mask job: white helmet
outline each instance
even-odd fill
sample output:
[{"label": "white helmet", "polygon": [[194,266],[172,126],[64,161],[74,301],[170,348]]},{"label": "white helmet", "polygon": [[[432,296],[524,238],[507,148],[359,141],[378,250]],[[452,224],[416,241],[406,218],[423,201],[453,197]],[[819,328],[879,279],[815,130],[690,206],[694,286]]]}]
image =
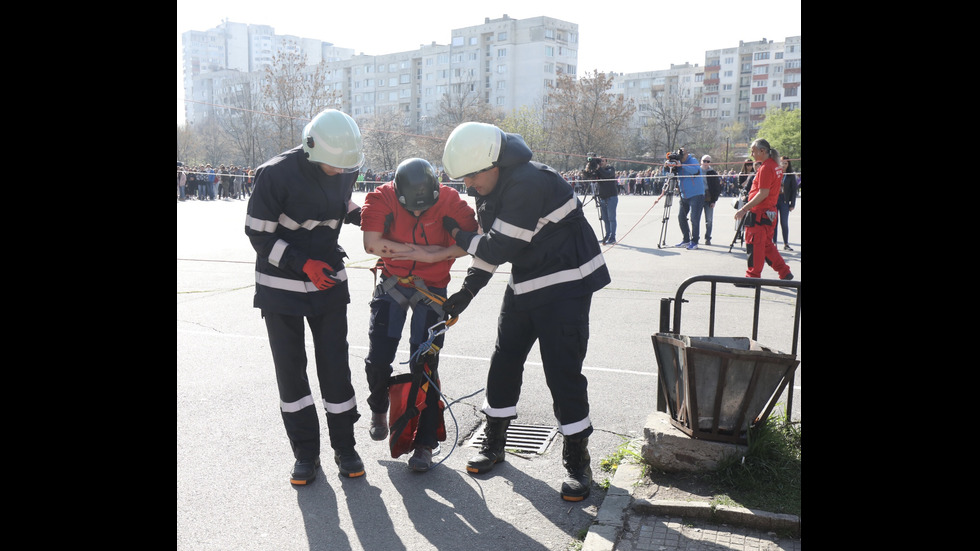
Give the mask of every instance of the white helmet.
[{"label": "white helmet", "polygon": [[500,155],[504,135],[500,129],[490,124],[474,122],[467,122],[456,127],[450,135],[444,148],[443,162],[446,172],[451,178],[456,179],[493,167]]},{"label": "white helmet", "polygon": [[332,109],[328,109],[318,114],[303,130],[302,146],[310,161],[324,164],[349,171],[356,171],[363,165],[364,159],[361,134],[355,121],[348,115],[340,111]]}]

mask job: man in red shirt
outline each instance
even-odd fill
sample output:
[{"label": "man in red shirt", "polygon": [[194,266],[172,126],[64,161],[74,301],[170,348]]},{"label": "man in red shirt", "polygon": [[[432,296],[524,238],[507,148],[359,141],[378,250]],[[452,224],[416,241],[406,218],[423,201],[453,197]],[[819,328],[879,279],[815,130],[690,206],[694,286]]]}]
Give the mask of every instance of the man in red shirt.
[{"label": "man in red shirt", "polygon": [[780,279],[787,280],[793,279],[793,275],[772,241],[775,229],[776,207],[783,177],[782,169],[777,161],[773,159],[776,154],[765,139],[758,139],[751,145],[751,154],[754,160],[763,164],[755,175],[749,194],[749,201],[735,213],[736,221],[746,218],[744,225],[748,267],[746,271],[746,278],[760,278],[763,267],[767,262],[778,274]]},{"label": "man in red shirt", "polygon": [[[456,259],[467,254],[443,227],[443,217],[450,217],[468,231],[477,231],[475,212],[456,190],[440,183],[432,166],[422,158],[404,160],[397,168],[394,181],[384,184],[367,194],[361,213],[361,227],[365,252],[381,257],[381,281],[372,300],[369,334],[370,347],[365,367],[370,394],[367,401],[373,413],[369,433],[373,440],[382,440],[388,435],[389,379],[393,371],[392,365],[408,312],[412,312],[410,331],[410,349],[413,359],[419,347],[429,339],[428,330],[445,317],[440,305],[430,300],[430,296],[445,297],[450,277],[450,269]],[[425,472],[431,465],[432,449],[437,446],[437,432],[440,420],[437,393],[431,390],[426,395],[426,405],[419,416],[414,455],[409,459],[409,466],[416,471]],[[438,356],[434,355],[426,360],[434,375]],[[434,351],[442,347],[444,334],[433,339]]]}]

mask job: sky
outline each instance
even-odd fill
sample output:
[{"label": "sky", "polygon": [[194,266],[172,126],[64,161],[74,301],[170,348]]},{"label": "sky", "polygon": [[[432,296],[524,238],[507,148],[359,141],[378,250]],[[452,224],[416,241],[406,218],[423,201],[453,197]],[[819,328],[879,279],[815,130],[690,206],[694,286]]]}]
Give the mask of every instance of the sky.
[{"label": "sky", "polygon": [[204,31],[220,25],[223,20],[239,23],[272,25],[276,33],[319,39],[369,56],[415,50],[422,44],[449,44],[452,29],[482,24],[486,18],[497,19],[506,14],[514,20],[545,16],[579,24],[578,76],[593,71],[627,73],[669,69],[671,64],[703,64],[705,51],[738,46],[739,41],[773,40],[780,43],[788,36],[802,36],[801,0],[783,0],[762,4],[766,10],[751,11],[754,4],[728,0],[703,0],[685,3],[659,0],[549,1],[535,0],[476,2],[461,0],[420,0],[416,1],[370,0],[365,2],[290,0],[177,0],[177,103],[178,125],[183,123],[181,33],[190,30]]}]

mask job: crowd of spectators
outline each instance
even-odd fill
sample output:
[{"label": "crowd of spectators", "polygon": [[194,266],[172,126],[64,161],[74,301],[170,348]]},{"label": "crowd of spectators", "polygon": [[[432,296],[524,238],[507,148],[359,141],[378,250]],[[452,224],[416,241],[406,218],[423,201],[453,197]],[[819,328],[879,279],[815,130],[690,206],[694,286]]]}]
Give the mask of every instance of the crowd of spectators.
[{"label": "crowd of spectators", "polygon": [[[668,177],[661,167],[642,170],[616,171],[619,195],[650,195],[659,196]],[[720,173],[722,180],[721,196],[736,196],[740,187],[737,170],[728,170]],[[583,179],[580,171],[567,171],[562,173],[563,177],[574,187],[579,195],[588,195],[592,193],[591,181]]]},{"label": "crowd of spectators", "polygon": [[[254,172],[252,168],[220,164],[216,169],[209,164],[202,166],[189,166],[178,163],[178,182],[177,197],[178,201],[191,200],[243,200],[251,195]],[[659,195],[667,178],[660,167],[643,170],[617,171],[617,184],[620,195]],[[367,169],[359,175],[356,190],[362,192],[372,191],[378,186],[394,179],[394,170],[378,171]],[[722,183],[721,197],[736,197],[748,174],[732,169],[720,172]],[[590,181],[582,179],[581,171],[566,171],[561,174],[576,190],[579,195],[589,195],[594,193]],[[444,171],[439,174],[443,183],[465,193],[463,182],[450,180]],[[748,163],[750,172],[752,163]]]},{"label": "crowd of spectators", "polygon": [[178,161],[177,172],[177,201],[196,200],[207,201],[222,200],[243,200],[251,194],[254,177],[254,170],[250,167],[241,167],[234,165],[219,165],[217,169],[208,164],[201,166],[186,166]]}]

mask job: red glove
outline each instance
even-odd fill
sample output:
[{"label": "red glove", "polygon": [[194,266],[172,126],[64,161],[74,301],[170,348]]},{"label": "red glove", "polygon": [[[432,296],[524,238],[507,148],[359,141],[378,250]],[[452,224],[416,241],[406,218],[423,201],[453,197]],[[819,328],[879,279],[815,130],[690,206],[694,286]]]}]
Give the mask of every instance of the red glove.
[{"label": "red glove", "polygon": [[329,264],[318,260],[310,259],[304,263],[303,270],[314,284],[320,290],[326,290],[334,286],[339,281],[334,278],[337,274]]}]

